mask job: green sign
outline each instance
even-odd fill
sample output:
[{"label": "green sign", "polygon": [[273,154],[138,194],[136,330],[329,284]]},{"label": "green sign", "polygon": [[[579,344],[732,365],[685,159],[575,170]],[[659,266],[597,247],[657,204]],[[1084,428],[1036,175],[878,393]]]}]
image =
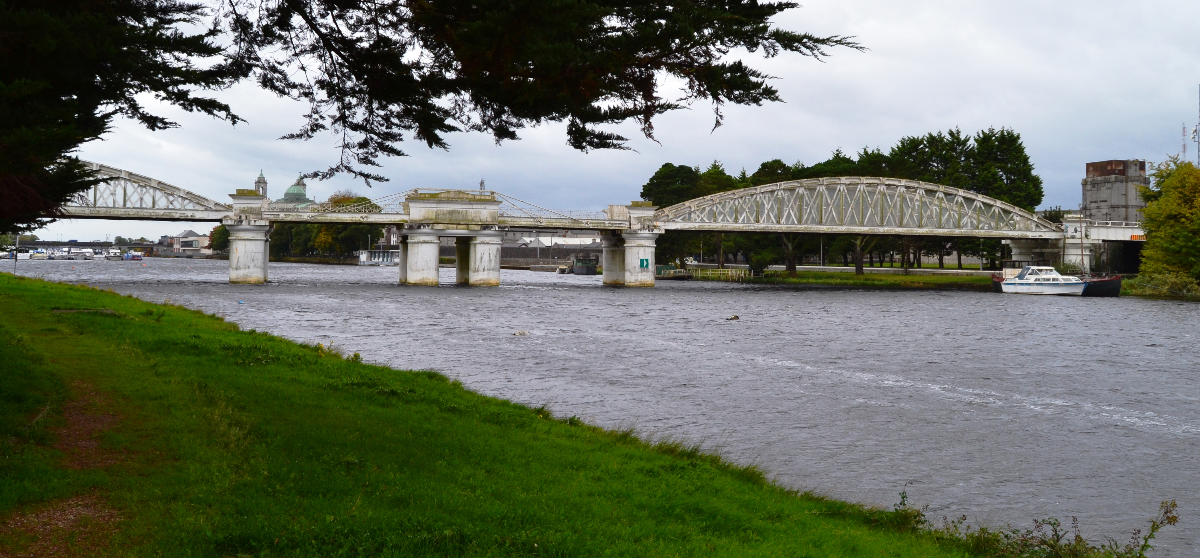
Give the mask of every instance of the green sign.
[{"label": "green sign", "polygon": [[648,269],[649,267],[649,259],[647,258],[644,258],[640,259],[640,268],[644,269]]}]

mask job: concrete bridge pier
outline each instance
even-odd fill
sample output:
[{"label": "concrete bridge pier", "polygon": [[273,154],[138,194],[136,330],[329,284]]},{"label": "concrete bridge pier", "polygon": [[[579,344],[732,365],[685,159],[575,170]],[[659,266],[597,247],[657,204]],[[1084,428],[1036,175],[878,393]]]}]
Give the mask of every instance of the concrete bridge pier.
[{"label": "concrete bridge pier", "polygon": [[[500,282],[500,261],[501,237],[498,231],[481,230],[477,232],[475,236],[469,237],[467,256],[468,263],[465,267],[467,271],[466,283],[472,286],[498,286]],[[463,262],[460,260],[458,267],[460,275],[464,267]],[[464,281],[460,276],[459,282],[461,285]]]},{"label": "concrete bridge pier", "polygon": [[246,220],[238,222],[222,221],[229,231],[229,282],[240,284],[262,284],[267,282],[267,267],[269,256],[269,238],[270,222],[263,220]]},{"label": "concrete bridge pier", "polygon": [[456,236],[456,284],[474,286],[498,286],[500,282],[500,254],[501,240],[498,231],[482,230],[473,232],[472,236]]},{"label": "concrete bridge pier", "polygon": [[1002,242],[1010,247],[1012,260],[1023,262],[1035,265],[1052,265],[1061,261],[1061,248],[1058,241],[1047,239],[1004,239]]},{"label": "concrete bridge pier", "polygon": [[602,235],[602,261],[603,271],[602,280],[604,285],[613,286],[623,286],[625,282],[625,258],[624,239],[617,232],[609,232]]},{"label": "concrete bridge pier", "polygon": [[240,189],[231,195],[233,214],[222,219],[221,223],[229,230],[229,282],[240,284],[262,284],[267,282],[267,267],[269,256],[269,233],[271,226],[270,221],[263,218],[263,211],[268,201],[266,197],[251,189]]},{"label": "concrete bridge pier", "polygon": [[429,229],[413,229],[408,232],[406,241],[402,250],[404,257],[402,276],[406,285],[438,286],[439,240],[437,232]]},{"label": "concrete bridge pier", "polygon": [[398,279],[398,284],[403,285],[407,283],[407,237],[401,236],[398,242],[398,249],[395,258],[399,272]]},{"label": "concrete bridge pier", "polygon": [[603,284],[613,286],[642,287],[653,287],[655,283],[655,262],[654,257],[655,241],[659,233],[655,232],[630,230],[619,234],[608,234],[603,239]]}]

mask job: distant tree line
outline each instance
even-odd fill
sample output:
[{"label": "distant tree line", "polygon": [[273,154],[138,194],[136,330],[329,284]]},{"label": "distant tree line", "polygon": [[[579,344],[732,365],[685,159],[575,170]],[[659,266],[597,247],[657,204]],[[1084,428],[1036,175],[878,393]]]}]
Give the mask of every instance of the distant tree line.
[{"label": "distant tree line", "polygon": [[[274,224],[270,234],[269,252],[271,258],[297,257],[345,257],[370,247],[372,240],[379,239],[383,234],[383,227],[376,225],[360,224],[294,223],[281,222]],[[382,209],[367,198],[348,191],[338,191],[325,202],[336,207],[356,206],[366,212],[378,212]],[[229,231],[223,224],[210,231],[210,248],[216,251],[229,250]]]},{"label": "distant tree line", "polygon": [[[829,159],[809,166],[800,163],[788,164],[779,159],[762,162],[751,175],[744,170],[734,177],[716,160],[704,170],[689,165],[663,164],[642,188],[642,198],[661,207],[720,192],[790,180],[842,176],[871,176],[920,180],[976,192],[1032,211],[1043,199],[1042,180],[1036,175],[1017,131],[990,128],[969,136],[956,129],[903,138],[887,152],[865,148],[853,157],[837,149]],[[1001,242],[991,239],[870,236],[862,235],[826,235],[787,233],[731,233],[684,231],[668,231],[657,240],[656,258],[663,262],[683,261],[687,257],[704,255],[722,265],[736,261],[748,263],[752,269],[760,270],[771,264],[785,265],[792,272],[804,257],[818,256],[824,264],[831,259],[845,265],[853,264],[859,274],[865,264],[898,260],[901,267],[921,266],[923,257],[937,258],[939,268],[945,266],[946,255],[957,254],[957,267],[962,268],[962,255],[981,257],[994,267],[1003,256]]]}]

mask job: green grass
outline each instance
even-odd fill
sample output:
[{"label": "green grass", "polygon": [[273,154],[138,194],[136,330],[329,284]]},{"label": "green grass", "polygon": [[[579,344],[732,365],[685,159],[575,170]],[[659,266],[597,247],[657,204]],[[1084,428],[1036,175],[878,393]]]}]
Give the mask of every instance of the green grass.
[{"label": "green grass", "polygon": [[955,289],[988,291],[992,289],[992,280],[990,276],[971,275],[967,276],[951,275],[868,273],[857,275],[851,272],[822,272],[798,270],[794,275],[778,273],[773,273],[765,277],[749,279],[749,282],[768,284],[799,285],[816,285],[840,287],[862,287],[888,289]]},{"label": "green grass", "polygon": [[[21,512],[56,499],[98,490],[123,517],[108,549],[113,554],[496,555],[960,555],[954,547],[904,528],[904,516],[792,492],[766,482],[759,470],[730,464],[682,444],[646,444],[627,432],[610,432],[519,405],[474,394],[436,373],[392,370],[347,359],[323,347],[299,345],[182,308],[160,306],[102,291],[0,275],[0,356],[3,360],[0,437],[4,442],[0,473],[0,517]],[[70,470],[62,466],[63,455],[51,445],[72,386],[82,382],[102,392],[121,420],[99,439],[105,450],[121,456],[120,463],[99,469]],[[0,533],[0,549],[21,543]]]},{"label": "green grass", "polygon": [[[21,555],[31,537],[4,525],[75,495],[98,497],[122,518],[93,541],[56,554],[147,555],[622,555],[945,556],[1018,554],[1005,550],[997,531],[984,531],[985,537],[923,528],[921,513],[908,508],[888,512],[790,491],[767,482],[757,469],[734,465],[682,443],[645,443],[628,432],[607,431],[547,412],[472,393],[437,373],[393,370],[345,358],[326,347],[299,345],[184,308],[156,305],[104,291],[0,275],[0,555]],[[101,394],[92,402],[119,419],[97,438],[111,464],[96,468],[69,468],[70,455],[53,444],[67,432],[65,405],[88,390]]]}]

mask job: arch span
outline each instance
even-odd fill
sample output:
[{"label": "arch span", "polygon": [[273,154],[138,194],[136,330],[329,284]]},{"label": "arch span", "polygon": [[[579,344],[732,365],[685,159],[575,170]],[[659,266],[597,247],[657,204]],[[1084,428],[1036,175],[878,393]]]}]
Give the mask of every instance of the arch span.
[{"label": "arch span", "polygon": [[231,205],[217,202],[176,186],[136,173],[97,163],[83,161],[97,176],[109,179],[75,195],[73,199],[62,207],[64,215],[69,218],[91,218],[114,219],[211,221],[217,221],[232,212]]},{"label": "arch span", "polygon": [[966,190],[920,181],[875,177],[834,177],[782,182],[718,193],[659,209],[652,218],[663,230],[703,230],[737,232],[791,232],[986,237],[1003,238],[1062,238],[1062,231],[1057,225],[1013,205]]}]

